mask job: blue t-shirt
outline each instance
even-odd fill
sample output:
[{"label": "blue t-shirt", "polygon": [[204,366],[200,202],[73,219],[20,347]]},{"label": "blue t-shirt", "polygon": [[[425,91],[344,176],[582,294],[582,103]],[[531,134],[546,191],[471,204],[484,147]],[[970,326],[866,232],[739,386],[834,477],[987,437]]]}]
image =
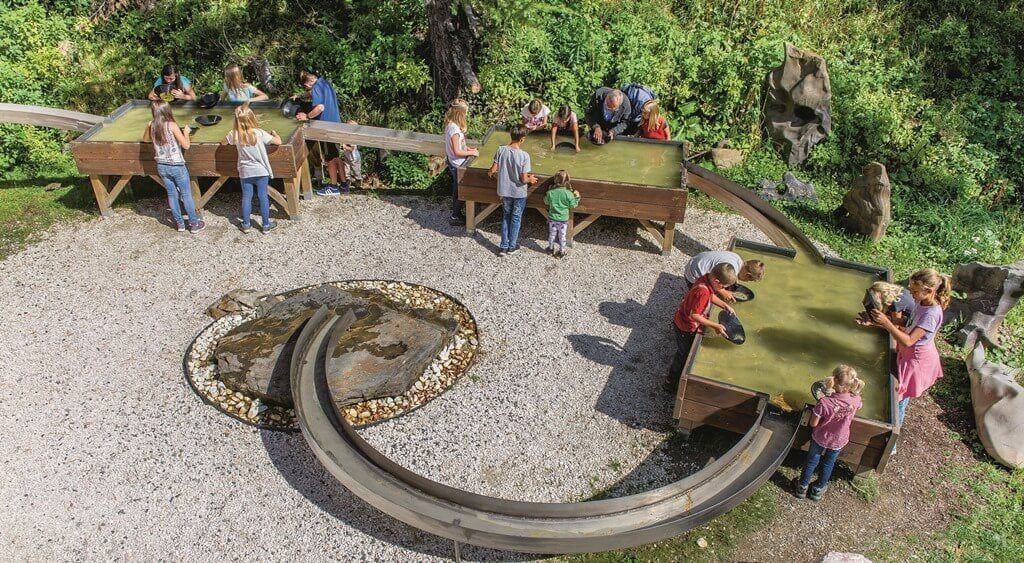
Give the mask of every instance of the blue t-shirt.
[{"label": "blue t-shirt", "polygon": [[[186,90],[191,86],[191,81],[186,77],[182,75],[179,75],[180,80],[182,85],[182,88]],[[154,82],[153,87],[155,89],[165,83],[162,76]]]},{"label": "blue t-shirt", "polygon": [[339,109],[335,89],[325,78],[319,77],[311,90],[311,101],[313,106],[323,105],[323,110],[315,119],[330,122],[340,123],[341,122]]}]

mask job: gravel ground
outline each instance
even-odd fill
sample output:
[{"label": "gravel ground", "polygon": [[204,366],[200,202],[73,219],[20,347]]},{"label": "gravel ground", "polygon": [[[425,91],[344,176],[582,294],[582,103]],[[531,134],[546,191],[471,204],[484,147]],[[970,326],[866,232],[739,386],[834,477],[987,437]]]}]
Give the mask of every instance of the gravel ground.
[{"label": "gravel ground", "polygon": [[[764,240],[743,218],[691,208],[673,258],[663,258],[637,223],[604,218],[583,234],[570,256],[560,260],[538,252],[543,220],[529,211],[525,249],[502,260],[494,256],[497,238],[493,221],[472,239],[446,224],[445,205],[411,197],[355,197],[304,202],[302,221],[283,221],[274,233],[243,235],[228,223],[238,201],[219,195],[206,215],[211,227],[199,235],[179,234],[159,222],[162,206],[156,199],[119,212],[111,219],[57,228],[38,244],[0,263],[0,360],[5,366],[0,404],[5,483],[0,489],[0,548],[11,558],[46,559],[268,559],[423,560],[451,556],[451,544],[394,521],[353,496],[323,471],[299,435],[260,432],[219,414],[196,399],[182,377],[182,355],[191,338],[208,322],[203,309],[227,290],[242,287],[275,292],[323,281],[351,278],[400,279],[435,287],[461,300],[476,316],[483,340],[481,361],[450,392],[412,414],[364,431],[367,440],[401,463],[439,481],[481,493],[524,500],[569,501],[590,497],[610,487],[624,491],[657,485],[693,470],[710,454],[696,450],[689,457],[663,445],[670,420],[671,398],[659,387],[674,347],[668,322],[681,294],[679,273],[688,253],[726,246],[733,235]],[[466,548],[462,555],[476,559],[515,559],[521,556]],[[661,463],[682,457],[682,464]]]}]

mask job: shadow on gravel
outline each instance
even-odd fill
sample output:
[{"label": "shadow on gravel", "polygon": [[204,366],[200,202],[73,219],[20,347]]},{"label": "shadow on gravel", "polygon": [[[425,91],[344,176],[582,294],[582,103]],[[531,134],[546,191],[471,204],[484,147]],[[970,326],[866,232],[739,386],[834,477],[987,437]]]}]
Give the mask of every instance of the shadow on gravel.
[{"label": "shadow on gravel", "polygon": [[622,302],[604,302],[599,305],[599,313],[610,323],[632,329],[623,346],[601,336],[581,334],[567,336],[575,351],[590,360],[613,368],[595,406],[596,410],[611,417],[632,428],[666,431],[671,427],[674,396],[663,385],[675,348],[671,325],[673,316],[683,293],[683,277],[663,272],[658,278],[646,302],[642,304],[633,300]]}]

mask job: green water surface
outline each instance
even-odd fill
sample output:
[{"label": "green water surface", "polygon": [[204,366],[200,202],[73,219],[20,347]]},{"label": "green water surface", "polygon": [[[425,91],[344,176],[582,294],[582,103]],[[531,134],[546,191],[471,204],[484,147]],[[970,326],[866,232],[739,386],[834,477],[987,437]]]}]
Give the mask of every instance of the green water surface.
[{"label": "green water surface", "polygon": [[744,260],[759,259],[766,263],[766,276],[761,282],[745,282],[757,295],[753,301],[733,305],[746,330],[746,343],[735,345],[716,335],[706,335],[691,372],[697,375],[768,393],[776,403],[783,403],[795,409],[814,402],[809,390],[813,382],[827,377],[837,364],[845,363],[854,367],[867,385],[862,393],[863,406],[858,417],[888,422],[889,409],[888,390],[887,340],[884,331],[857,326],[853,320],[862,308],[861,303],[865,289],[878,278],[868,273],[823,264],[802,250],[794,260],[775,254],[741,248],[736,248]]},{"label": "green water surface", "polygon": [[[104,123],[101,129],[91,136],[87,141],[140,142],[146,125],[152,118],[150,107],[136,107],[128,110],[122,115],[110,123]],[[193,107],[174,107],[173,113],[177,122],[181,125],[193,124],[195,116],[209,114],[219,115],[223,118],[218,124],[200,128],[191,136],[194,143],[219,143],[234,125],[234,107],[220,107],[209,109],[204,109]],[[285,118],[277,108],[253,108],[262,128],[269,131],[274,130],[281,136],[282,140],[286,142],[300,125],[296,120]]]},{"label": "green water surface", "polygon": [[[550,132],[536,132],[527,137],[522,147],[531,157],[533,172],[542,175],[551,175],[562,169],[568,170],[571,178],[600,180],[676,189],[680,189],[681,173],[684,151],[681,147],[675,145],[639,142],[622,139],[603,145],[596,145],[581,137],[581,153],[550,150]],[[495,130],[480,148],[480,155],[469,167],[486,169],[491,166],[495,152],[499,146],[508,144],[510,140],[507,132]],[[559,136],[558,142],[566,141],[569,137]]]}]

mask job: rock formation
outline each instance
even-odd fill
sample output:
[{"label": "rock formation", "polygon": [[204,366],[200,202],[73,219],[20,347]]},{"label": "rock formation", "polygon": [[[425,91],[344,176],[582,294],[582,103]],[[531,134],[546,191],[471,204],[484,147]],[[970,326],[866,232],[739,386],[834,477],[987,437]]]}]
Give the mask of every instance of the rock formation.
[{"label": "rock formation", "polygon": [[955,299],[950,313],[963,315],[965,323],[958,333],[958,343],[969,349],[973,348],[979,337],[993,345],[998,345],[998,330],[1008,311],[1013,308],[1024,294],[1024,260],[1003,266],[976,262],[957,266],[953,276],[953,290],[965,295],[965,299]]},{"label": "rock formation", "polygon": [[759,195],[763,198],[770,201],[779,199],[792,202],[805,200],[810,201],[817,202],[818,198],[813,184],[803,182],[799,180],[790,172],[786,172],[783,177],[782,182],[780,183],[765,179],[761,181],[760,186]]},{"label": "rock formation", "polygon": [[984,346],[979,341],[966,361],[971,381],[971,395],[976,424],[979,438],[989,454],[999,462],[1011,468],[1024,468],[1024,389],[1016,380],[1017,372],[1005,365],[986,360]]},{"label": "rock formation", "polygon": [[790,165],[800,164],[807,158],[812,148],[825,139],[831,132],[830,104],[831,96],[830,80],[824,59],[819,55],[810,51],[799,49],[787,43],[785,47],[785,56],[782,65],[769,73],[766,82],[764,113],[765,124],[773,140],[782,147]]},{"label": "rock formation", "polygon": [[862,173],[854,182],[854,186],[844,197],[842,205],[836,212],[843,227],[856,234],[862,235],[873,241],[877,241],[884,237],[887,228],[891,220],[891,185],[884,165],[877,162],[871,162],[863,168]]},{"label": "rock formation", "polygon": [[255,290],[241,289],[236,289],[227,293],[212,304],[206,309],[206,313],[215,320],[227,315],[241,313],[254,309],[261,305],[264,301],[273,297]]},{"label": "rock formation", "polygon": [[710,151],[712,159],[716,167],[723,169],[730,168],[741,164],[744,158],[744,153],[740,150],[732,148],[728,140],[724,140],[717,143]]}]

